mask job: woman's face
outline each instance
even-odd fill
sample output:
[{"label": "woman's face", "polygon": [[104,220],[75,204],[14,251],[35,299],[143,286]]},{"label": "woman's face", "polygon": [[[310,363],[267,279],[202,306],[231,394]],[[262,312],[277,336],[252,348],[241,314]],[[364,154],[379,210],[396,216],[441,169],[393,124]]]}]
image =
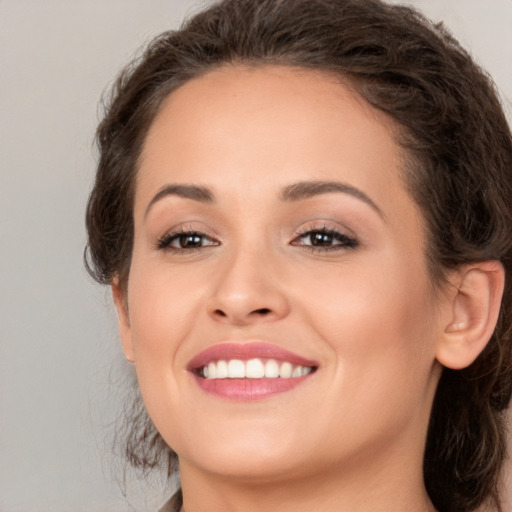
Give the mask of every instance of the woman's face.
[{"label": "woman's face", "polygon": [[151,418],[166,441],[179,455],[181,469],[255,480],[360,468],[396,461],[420,473],[424,437],[439,370],[434,358],[441,323],[438,302],[427,273],[422,219],[401,178],[405,155],[393,140],[393,123],[327,74],[285,67],[225,67],[189,82],[170,95],[150,129],[144,148],[136,184],[134,213],[135,237],[127,293],[127,307],[121,310],[121,332],[127,357],[135,361],[141,391]]}]

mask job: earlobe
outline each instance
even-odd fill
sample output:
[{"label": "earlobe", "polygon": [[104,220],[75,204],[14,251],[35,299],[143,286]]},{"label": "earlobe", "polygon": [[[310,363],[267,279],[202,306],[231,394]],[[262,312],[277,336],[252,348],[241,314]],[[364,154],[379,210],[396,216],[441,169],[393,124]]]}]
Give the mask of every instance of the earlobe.
[{"label": "earlobe", "polygon": [[114,303],[117,311],[119,331],[126,359],[130,362],[135,362],[133,348],[132,337],[126,293],[122,286],[120,284],[118,277],[114,277],[111,287]]},{"label": "earlobe", "polygon": [[497,323],[504,286],[505,275],[503,267],[499,261],[484,261],[462,267],[457,273],[456,291],[450,299],[448,306],[450,309],[447,322],[437,347],[436,358],[444,366],[453,369],[462,369],[472,364],[485,347],[491,337]]}]

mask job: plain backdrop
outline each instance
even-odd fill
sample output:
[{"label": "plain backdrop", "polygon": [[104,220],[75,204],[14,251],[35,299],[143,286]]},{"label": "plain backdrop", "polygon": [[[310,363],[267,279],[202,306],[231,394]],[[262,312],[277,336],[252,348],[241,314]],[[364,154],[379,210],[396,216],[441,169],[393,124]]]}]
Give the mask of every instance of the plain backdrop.
[{"label": "plain backdrop", "polygon": [[[111,448],[113,423],[122,411],[123,392],[130,380],[117,340],[116,325],[108,291],[92,283],[81,266],[85,241],[84,208],[93,177],[95,161],[92,140],[98,117],[98,103],[103,90],[141,44],[165,29],[176,27],[184,16],[195,12],[206,2],[183,0],[0,0],[0,512],[115,512],[155,510],[168,492],[155,480],[141,485],[130,472],[123,478],[121,463]],[[484,67],[494,76],[512,120],[512,0],[409,0],[433,18],[444,21]]]}]

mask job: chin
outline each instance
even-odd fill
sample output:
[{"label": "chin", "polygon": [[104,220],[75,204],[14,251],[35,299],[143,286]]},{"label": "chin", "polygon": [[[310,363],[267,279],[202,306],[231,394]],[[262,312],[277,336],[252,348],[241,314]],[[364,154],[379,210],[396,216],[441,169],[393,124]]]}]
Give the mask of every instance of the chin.
[{"label": "chin", "polygon": [[249,479],[253,483],[257,481],[262,483],[268,480],[277,481],[289,476],[291,473],[302,472],[307,462],[312,457],[307,457],[298,440],[294,442],[292,438],[283,427],[276,435],[253,427],[252,429],[224,432],[216,436],[212,436],[213,432],[209,429],[208,436],[199,434],[194,435],[194,444],[190,447],[176,447],[181,465],[183,460],[193,463],[197,467],[207,472],[231,479],[242,481]]}]

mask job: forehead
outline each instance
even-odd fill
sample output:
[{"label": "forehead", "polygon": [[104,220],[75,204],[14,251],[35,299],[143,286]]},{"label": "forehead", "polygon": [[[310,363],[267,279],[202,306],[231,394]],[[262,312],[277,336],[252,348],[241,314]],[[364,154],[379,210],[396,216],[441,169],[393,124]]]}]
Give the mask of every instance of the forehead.
[{"label": "forehead", "polygon": [[136,198],[147,197],[169,182],[196,182],[236,194],[243,190],[247,197],[252,189],[259,194],[267,187],[280,187],[302,180],[341,180],[378,196],[386,204],[395,193],[404,191],[401,177],[405,154],[395,141],[396,126],[386,115],[373,108],[338,78],[328,73],[283,66],[225,66],[188,82],[169,95],[163,104],[148,133],[142,153]]}]

